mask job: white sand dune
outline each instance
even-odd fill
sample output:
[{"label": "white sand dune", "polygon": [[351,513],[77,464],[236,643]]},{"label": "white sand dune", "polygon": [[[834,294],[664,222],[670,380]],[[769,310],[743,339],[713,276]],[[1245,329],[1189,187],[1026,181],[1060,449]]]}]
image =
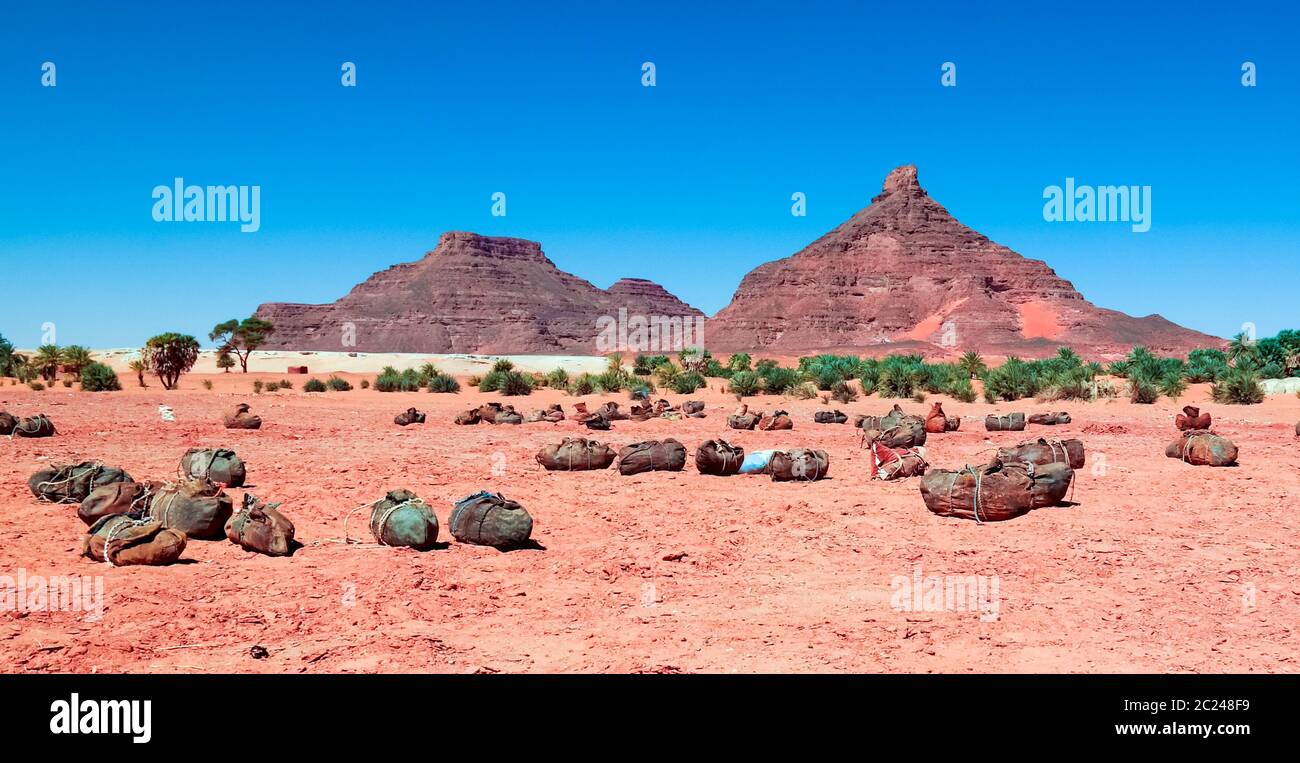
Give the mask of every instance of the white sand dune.
[{"label": "white sand dune", "polygon": [[[400,370],[431,362],[444,372],[457,376],[465,376],[486,373],[495,361],[502,358],[512,361],[517,369],[529,372],[547,372],[560,367],[571,373],[591,372],[598,373],[606,369],[607,360],[600,356],[524,355],[503,355],[391,353],[366,353],[295,351],[255,351],[249,359],[249,371],[255,373],[285,373],[290,366],[307,366],[311,374],[334,373],[376,373],[388,365]],[[131,361],[139,357],[139,349],[116,348],[91,351],[94,357],[119,372],[126,372]],[[197,373],[219,373],[216,363],[217,352],[203,351],[193,370]],[[33,350],[19,350],[30,355]]]}]

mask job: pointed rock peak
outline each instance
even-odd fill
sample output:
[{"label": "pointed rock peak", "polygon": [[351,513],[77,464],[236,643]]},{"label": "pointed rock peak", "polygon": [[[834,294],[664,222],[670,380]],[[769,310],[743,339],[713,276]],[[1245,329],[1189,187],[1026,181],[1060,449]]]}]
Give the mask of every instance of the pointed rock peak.
[{"label": "pointed rock peak", "polygon": [[910,195],[925,194],[919,183],[916,165],[909,164],[895,168],[889,173],[884,182],[882,192],[883,194],[902,193]]}]

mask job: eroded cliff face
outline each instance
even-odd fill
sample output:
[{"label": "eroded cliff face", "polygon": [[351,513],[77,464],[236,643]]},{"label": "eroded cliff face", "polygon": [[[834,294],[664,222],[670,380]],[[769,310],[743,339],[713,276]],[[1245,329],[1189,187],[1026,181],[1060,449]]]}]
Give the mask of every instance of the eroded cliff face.
[{"label": "eroded cliff face", "polygon": [[1180,327],[1157,316],[1136,318],[1094,306],[1042,261],[1029,259],[961,224],[921,187],[914,165],[894,169],[870,205],[793,256],[759,266],[743,279],[730,304],[706,323],[706,342],[712,350],[763,350],[794,354],[824,349],[888,351],[890,343],[942,353],[970,349],[999,353],[1046,354],[1062,343],[1101,352],[1113,352],[1139,344],[1169,352],[1221,344],[1223,340]]},{"label": "eroded cliff face", "polygon": [[[371,276],[335,303],[323,305],[268,303],[259,307],[256,314],[277,327],[267,348],[331,351],[524,354],[535,353],[597,354],[598,320],[603,316],[618,317],[620,309],[634,315],[702,316],[700,311],[682,302],[655,283],[641,279],[623,279],[606,291],[557,268],[544,254],[538,243],[518,238],[488,237],[466,232],[444,233],[436,248],[419,261],[396,265]],[[350,331],[355,337],[355,345],[343,341]]]}]

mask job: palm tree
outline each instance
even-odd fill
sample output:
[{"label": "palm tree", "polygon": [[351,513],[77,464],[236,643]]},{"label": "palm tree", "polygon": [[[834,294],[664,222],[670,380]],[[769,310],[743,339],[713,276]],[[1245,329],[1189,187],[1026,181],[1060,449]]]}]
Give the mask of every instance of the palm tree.
[{"label": "palm tree", "polygon": [[1257,353],[1254,340],[1250,339],[1244,331],[1234,336],[1228,345],[1227,352],[1230,361],[1235,365],[1242,359],[1247,358],[1253,358]]},{"label": "palm tree", "polygon": [[30,362],[45,381],[54,381],[57,377],[59,368],[64,359],[63,351],[55,345],[49,344],[40,346]]},{"label": "palm tree", "polygon": [[1077,367],[1082,364],[1080,357],[1069,346],[1063,346],[1058,348],[1057,357],[1064,365],[1071,368]]},{"label": "palm tree", "polygon": [[147,369],[146,364],[141,360],[137,359],[130,362],[129,365],[130,370],[136,373],[140,387],[148,387],[144,379],[144,374]]},{"label": "palm tree", "polygon": [[976,351],[967,351],[958,362],[958,366],[967,373],[973,379],[988,369],[980,354]]},{"label": "palm tree", "polygon": [[93,361],[90,351],[83,346],[77,345],[70,345],[62,351],[63,364],[67,371],[75,375],[79,375],[82,369],[90,365]]}]

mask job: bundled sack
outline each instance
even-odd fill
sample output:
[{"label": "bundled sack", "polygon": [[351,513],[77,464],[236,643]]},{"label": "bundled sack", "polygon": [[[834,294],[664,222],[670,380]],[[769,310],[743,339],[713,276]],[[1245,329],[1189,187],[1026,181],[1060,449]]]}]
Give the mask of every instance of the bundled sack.
[{"label": "bundled sack", "polygon": [[847,422],[848,416],[837,409],[832,411],[821,411],[815,412],[814,417],[815,423],[828,424],[843,424]]},{"label": "bundled sack", "polygon": [[605,403],[599,408],[595,412],[610,421],[625,420],[629,419],[629,415],[619,409],[619,403],[610,401]]},{"label": "bundled sack", "polygon": [[497,415],[503,411],[502,405],[498,402],[489,402],[480,406],[477,410],[479,420],[485,423],[492,424],[496,424]]},{"label": "bundled sack", "polygon": [[514,409],[513,406],[505,406],[501,410],[497,412],[493,423],[498,424],[517,425],[523,423],[523,416]]},{"label": "bundled sack", "polygon": [[62,465],[53,465],[37,471],[28,479],[28,486],[35,497],[42,501],[58,503],[79,503],[87,497],[92,490],[100,486],[121,482],[132,482],[132,477],[120,468],[105,465],[101,462],[84,461],[76,464]]},{"label": "bundled sack", "polygon": [[1071,416],[1066,412],[1059,412],[1055,413],[1044,413],[1032,414],[1028,419],[1029,423],[1041,425],[1054,425],[1071,423]]},{"label": "bundled sack", "polygon": [[529,513],[518,503],[498,494],[480,492],[462,499],[454,505],[449,520],[450,532],[457,541],[470,544],[489,546],[504,550],[523,546],[530,538],[533,527],[533,521]]},{"label": "bundled sack", "polygon": [[776,410],[771,415],[763,414],[757,424],[757,429],[765,431],[784,430],[793,430],[793,422],[785,410]]},{"label": "bundled sack", "polygon": [[227,539],[244,549],[271,556],[290,556],[294,549],[294,539],[295,529],[293,523],[277,510],[281,503],[265,504],[251,494],[246,493],[240,510],[225,523],[224,532]]},{"label": "bundled sack", "polygon": [[225,428],[232,429],[246,429],[253,430],[260,429],[263,420],[258,416],[251,413],[250,405],[241,402],[223,417]]},{"label": "bundled sack", "polygon": [[0,436],[7,436],[13,433],[18,423],[18,419],[7,412],[0,411]]},{"label": "bundled sack", "polygon": [[929,466],[924,456],[924,448],[892,449],[877,441],[872,441],[868,446],[870,463],[868,473],[870,479],[892,480],[924,475]]},{"label": "bundled sack", "polygon": [[770,465],[773,457],[778,451],[774,449],[766,449],[754,451],[744,454],[744,458],[738,470],[739,474],[765,474],[769,473]]},{"label": "bundled sack", "polygon": [[686,448],[677,440],[669,438],[661,441],[646,441],[632,444],[620,449],[618,468],[620,474],[627,476],[649,471],[681,471],[684,467],[686,459]]},{"label": "bundled sack", "polygon": [[454,422],[457,425],[475,425],[481,422],[480,410],[476,408],[460,413],[455,417]]},{"label": "bundled sack", "polygon": [[927,433],[942,433],[948,431],[948,420],[943,411],[940,402],[935,402],[924,420],[924,428]]},{"label": "bundled sack", "polygon": [[925,445],[928,436],[923,423],[916,420],[908,419],[884,431],[869,429],[863,430],[863,442],[877,440],[887,447],[895,449],[906,449],[919,447]]},{"label": "bundled sack", "polygon": [[641,404],[633,404],[631,408],[629,416],[630,420],[641,422],[648,420],[658,415],[654,411],[654,407],[648,402]]},{"label": "bundled sack", "polygon": [[1074,471],[1067,463],[1059,462],[1040,465],[1028,462],[1006,463],[1005,469],[1023,468],[1033,482],[1031,490],[1033,508],[1057,505],[1063,501],[1074,479]]},{"label": "bundled sack", "polygon": [[865,430],[886,431],[899,425],[908,419],[917,419],[906,415],[898,404],[894,404],[890,412],[883,416],[871,416],[859,415],[855,420],[855,427]]},{"label": "bundled sack", "polygon": [[1005,416],[998,416],[994,414],[987,415],[985,419],[986,431],[1024,431],[1026,424],[1026,419],[1024,413],[1013,413]]},{"label": "bundled sack", "polygon": [[204,479],[190,479],[180,483],[146,483],[149,494],[143,503],[142,516],[160,521],[164,527],[181,531],[190,539],[218,539],[222,537],[225,524],[233,514],[233,506],[231,498],[220,485]]},{"label": "bundled sack", "polygon": [[759,418],[757,415],[745,413],[737,413],[729,416],[727,420],[727,427],[739,430],[753,430],[759,422]]},{"label": "bundled sack", "polygon": [[80,504],[78,510],[78,516],[89,527],[104,517],[120,514],[136,514],[140,511],[147,495],[146,486],[132,481],[107,484],[94,488]]},{"label": "bundled sack", "polygon": [[233,450],[219,449],[191,449],[186,451],[180,462],[180,472],[186,479],[201,479],[223,484],[228,487],[242,487],[246,480],[246,466]]},{"label": "bundled sack", "polygon": [[773,481],[812,481],[824,478],[829,471],[829,457],[826,451],[800,448],[796,448],[788,451],[775,451],[767,468]]},{"label": "bundled sack", "polygon": [[1238,447],[1228,439],[1207,430],[1186,430],[1179,438],[1168,445],[1165,452],[1168,457],[1179,459],[1193,465],[1204,465],[1220,467],[1237,465]]},{"label": "bundled sack", "polygon": [[560,404],[553,404],[544,409],[532,411],[526,418],[524,422],[531,423],[545,422],[556,423],[560,422],[565,419],[565,415]]},{"label": "bundled sack", "polygon": [[536,455],[536,461],[549,471],[568,471],[605,469],[613,462],[616,454],[612,448],[598,441],[581,438],[565,438],[560,444],[544,446]]},{"label": "bundled sack", "polygon": [[422,424],[426,423],[426,415],[414,408],[410,408],[394,417],[394,423],[403,427],[413,424]]},{"label": "bundled sack", "polygon": [[920,490],[927,508],[936,515],[970,519],[980,522],[1005,521],[1021,516],[1035,507],[1035,483],[1025,468],[1011,468],[998,461],[982,466],[967,466],[959,471],[931,470],[921,479]]},{"label": "bundled sack", "polygon": [[703,401],[688,401],[683,402],[681,409],[682,413],[690,417],[697,418],[701,418],[705,417],[705,405]]},{"label": "bundled sack", "polygon": [[602,415],[598,413],[593,413],[586,416],[582,419],[582,423],[588,430],[603,431],[607,431],[611,429],[610,421]]},{"label": "bundled sack", "polygon": [[[1202,414],[1199,408],[1191,405],[1183,407],[1182,412],[1175,417],[1175,425],[1180,431],[1195,430],[1210,430],[1212,423],[1212,416],[1207,412]],[[1300,433],[1300,425],[1297,425],[1297,432]]]},{"label": "bundled sack", "polygon": [[720,476],[729,476],[739,473],[741,465],[745,458],[745,453],[743,448],[731,445],[726,440],[707,440],[696,449],[695,462],[699,473]]},{"label": "bundled sack", "polygon": [[82,542],[82,554],[96,561],[102,561],[114,566],[147,565],[154,566],[170,564],[176,561],[184,550],[187,540],[183,532],[163,527],[157,520],[139,520],[123,515],[111,515],[103,517],[90,527]]},{"label": "bundled sack", "polygon": [[383,545],[412,548],[423,551],[434,547],[440,529],[434,510],[411,492],[401,489],[388,492],[386,496],[373,504],[369,526],[371,532],[377,543]]},{"label": "bundled sack", "polygon": [[9,433],[11,438],[15,436],[19,437],[32,438],[49,437],[58,433],[51,420],[44,414],[38,414],[37,416],[18,419]]},{"label": "bundled sack", "polygon": [[1037,464],[1066,463],[1073,469],[1081,469],[1085,463],[1085,453],[1084,444],[1078,439],[1061,440],[1040,438],[1036,441],[1022,443],[1012,448],[1002,448],[997,451],[997,458],[1004,463],[1015,462],[1024,462]]}]

